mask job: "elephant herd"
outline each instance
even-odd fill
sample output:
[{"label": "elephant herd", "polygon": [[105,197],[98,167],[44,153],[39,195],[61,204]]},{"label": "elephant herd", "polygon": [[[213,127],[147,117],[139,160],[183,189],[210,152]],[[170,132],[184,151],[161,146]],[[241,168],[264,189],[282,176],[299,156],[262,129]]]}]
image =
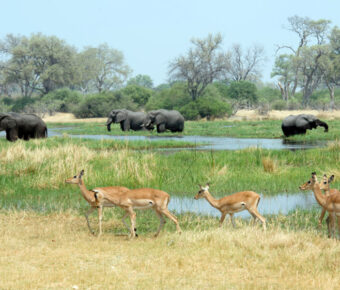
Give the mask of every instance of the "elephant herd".
[{"label": "elephant herd", "polygon": [[0,113],[0,131],[6,131],[6,140],[13,142],[19,139],[28,140],[32,138],[47,138],[47,127],[45,123],[41,118],[34,114],[22,114],[10,112],[11,113]]},{"label": "elephant herd", "polygon": [[[168,130],[172,132],[182,132],[184,129],[184,117],[178,111],[161,109],[151,111],[147,113],[141,112],[135,112],[125,109],[114,109],[109,114],[106,124],[107,130],[111,132],[111,123],[120,123],[121,131],[127,131],[132,130],[136,131],[141,130],[152,130],[156,127],[158,133],[162,133]],[[34,114],[22,114],[10,112],[8,113],[0,113],[0,131],[6,131],[6,140],[14,142],[18,139],[28,140],[32,138],[47,138],[47,127],[45,123],[41,118]],[[320,120],[313,115],[305,114],[291,115],[283,119],[281,127],[284,134],[287,137],[298,134],[305,134],[307,130],[315,129],[319,126],[324,127],[324,131],[328,133],[328,124]]]},{"label": "elephant herd", "polygon": [[147,113],[139,112],[135,112],[125,109],[117,109],[111,111],[106,122],[107,130],[111,132],[111,123],[120,123],[121,131],[129,131],[130,129],[135,131],[142,130],[152,130],[156,127],[158,133],[162,133],[168,130],[172,132],[182,132],[184,128],[184,118],[178,111],[174,110],[168,110],[162,109],[151,111]]}]

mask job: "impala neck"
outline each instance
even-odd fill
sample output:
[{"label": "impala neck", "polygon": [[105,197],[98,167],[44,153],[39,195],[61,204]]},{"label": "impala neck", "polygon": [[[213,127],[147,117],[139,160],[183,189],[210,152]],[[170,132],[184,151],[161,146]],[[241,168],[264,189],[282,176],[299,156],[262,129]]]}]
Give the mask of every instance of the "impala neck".
[{"label": "impala neck", "polygon": [[213,197],[208,191],[206,191],[205,196],[206,199],[211,205],[212,206],[218,209],[219,209],[219,207],[218,200]]},{"label": "impala neck", "polygon": [[326,199],[325,195],[322,194],[320,187],[318,183],[315,183],[313,187],[313,192],[318,203],[323,207],[324,207],[326,203]]},{"label": "impala neck", "polygon": [[85,200],[89,202],[89,203],[93,203],[95,201],[93,192],[92,192],[88,190],[87,189],[82,179],[80,179],[78,185],[81,191],[82,196],[86,199]]}]

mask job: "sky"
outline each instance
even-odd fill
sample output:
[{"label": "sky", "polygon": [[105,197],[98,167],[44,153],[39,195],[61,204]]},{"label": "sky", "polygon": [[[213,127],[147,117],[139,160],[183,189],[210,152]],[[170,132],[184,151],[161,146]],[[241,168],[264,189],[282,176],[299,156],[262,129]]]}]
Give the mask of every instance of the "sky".
[{"label": "sky", "polygon": [[221,33],[223,37],[223,49],[228,50],[233,44],[238,43],[245,49],[255,44],[264,46],[267,62],[263,65],[262,76],[263,82],[273,82],[270,76],[275,58],[276,45],[288,44],[296,46],[298,40],[294,34],[286,29],[288,23],[287,18],[293,16],[308,17],[314,20],[323,19],[332,20],[331,26],[340,26],[340,0],[287,0],[283,1],[269,0],[171,0],[158,1],[154,0],[94,0],[0,0],[1,13],[0,22],[0,40],[8,34],[29,36],[33,33],[41,32],[45,35],[54,35],[80,50],[87,46],[97,46],[105,42],[111,47],[123,52],[126,62],[132,69],[132,75],[145,74],[151,77],[155,85],[168,82],[168,64],[175,58],[186,53],[191,46],[190,39],[195,38],[204,38],[210,33],[214,34]]}]

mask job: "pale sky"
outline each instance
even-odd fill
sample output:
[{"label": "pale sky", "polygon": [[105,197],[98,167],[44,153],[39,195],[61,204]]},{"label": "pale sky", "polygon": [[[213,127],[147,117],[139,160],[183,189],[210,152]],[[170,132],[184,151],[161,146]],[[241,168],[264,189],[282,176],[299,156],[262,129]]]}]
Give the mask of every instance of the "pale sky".
[{"label": "pale sky", "polygon": [[147,74],[153,79],[155,86],[167,81],[168,63],[180,54],[185,54],[189,47],[191,38],[204,38],[210,33],[221,33],[224,38],[223,48],[228,49],[233,43],[239,43],[245,48],[254,44],[263,45],[268,60],[263,69],[263,81],[271,81],[270,76],[275,56],[276,44],[297,44],[297,40],[294,34],[284,29],[288,17],[296,15],[303,17],[308,17],[314,20],[327,19],[332,21],[332,26],[336,25],[340,27],[340,0],[287,0],[283,1],[267,0],[206,0],[175,0],[171,1],[141,0],[94,0],[0,0],[1,13],[0,22],[0,39],[9,34],[28,36],[32,33],[40,32],[46,35],[55,35],[80,50],[86,46],[97,46],[102,43],[106,43],[111,47],[123,52],[126,62],[133,70],[132,76],[139,74]]}]

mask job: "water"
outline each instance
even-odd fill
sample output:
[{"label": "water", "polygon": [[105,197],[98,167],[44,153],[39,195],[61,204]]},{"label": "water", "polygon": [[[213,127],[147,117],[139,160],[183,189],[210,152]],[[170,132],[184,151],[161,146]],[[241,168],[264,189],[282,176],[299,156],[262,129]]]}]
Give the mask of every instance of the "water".
[{"label": "water", "polygon": [[[180,148],[182,150],[234,150],[238,150],[252,147],[281,150],[285,149],[292,150],[306,149],[323,147],[327,145],[327,142],[314,142],[316,141],[308,142],[303,141],[301,142],[294,142],[283,139],[248,138],[213,137],[203,136],[143,136],[127,135],[121,136],[117,135],[68,135],[73,138],[82,138],[98,140],[120,140],[127,141],[148,140],[146,141],[173,140],[186,142],[190,142],[194,144],[204,144],[193,148]],[[49,129],[48,132],[49,137],[58,136],[62,136],[62,133],[56,132],[65,129],[66,133],[69,128],[59,128]],[[173,151],[179,150],[179,148],[167,148],[160,150]],[[0,136],[5,137],[5,132],[0,132]]]},{"label": "water", "polygon": [[[294,150],[303,149],[318,148],[326,146],[328,142],[314,142],[316,141],[308,142],[294,142],[283,139],[248,138],[213,137],[203,136],[143,136],[127,135],[121,136],[117,135],[69,135],[70,137],[77,138],[83,138],[99,140],[120,140],[127,141],[148,140],[146,141],[173,140],[186,142],[190,142],[194,144],[204,144],[193,148],[181,148],[181,150],[238,150],[253,147],[268,149],[274,149],[281,150],[285,149]],[[56,128],[54,129],[49,129],[49,136],[61,136],[62,134],[55,131],[56,130],[65,129],[63,128]],[[167,148],[166,151],[178,150],[178,148]]]},{"label": "water", "polygon": [[[274,196],[265,196],[261,195],[261,199],[258,207],[258,211],[262,214],[282,214],[287,215],[289,212],[298,208],[303,209],[309,209],[317,205],[314,195],[311,192],[307,194],[300,193],[290,194],[282,194]],[[171,196],[170,202],[168,206],[169,210],[178,213],[188,213],[188,212],[197,214],[220,217],[221,215],[220,211],[211,206],[205,198],[196,200],[194,198],[184,197]],[[247,218],[251,216],[247,210],[243,211],[235,214],[235,217]]]}]

